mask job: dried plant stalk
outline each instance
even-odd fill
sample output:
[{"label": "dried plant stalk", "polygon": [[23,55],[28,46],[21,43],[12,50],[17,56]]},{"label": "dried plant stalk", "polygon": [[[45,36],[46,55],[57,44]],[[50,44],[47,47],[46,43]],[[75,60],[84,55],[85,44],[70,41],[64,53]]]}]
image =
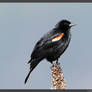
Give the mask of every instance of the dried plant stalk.
[{"label": "dried plant stalk", "polygon": [[51,67],[52,76],[53,78],[52,82],[53,86],[53,89],[66,89],[66,82],[65,82],[62,70],[60,67],[60,64],[57,64],[57,63]]}]

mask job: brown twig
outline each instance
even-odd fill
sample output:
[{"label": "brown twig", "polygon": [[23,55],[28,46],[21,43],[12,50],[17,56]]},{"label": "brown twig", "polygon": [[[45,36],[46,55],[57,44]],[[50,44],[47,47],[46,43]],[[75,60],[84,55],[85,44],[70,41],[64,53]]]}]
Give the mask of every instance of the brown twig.
[{"label": "brown twig", "polygon": [[52,82],[53,86],[53,89],[66,89],[66,82],[65,82],[62,70],[60,67],[60,64],[57,64],[57,63],[51,67],[52,76],[53,78]]}]

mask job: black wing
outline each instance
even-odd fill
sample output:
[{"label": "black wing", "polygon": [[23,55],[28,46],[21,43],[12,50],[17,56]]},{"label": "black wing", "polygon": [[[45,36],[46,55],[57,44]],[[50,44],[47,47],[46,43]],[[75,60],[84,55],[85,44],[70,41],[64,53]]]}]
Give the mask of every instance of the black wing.
[{"label": "black wing", "polygon": [[37,42],[31,55],[31,59],[33,59],[38,58],[42,56],[42,59],[44,57],[46,53],[45,52],[47,48],[51,48],[53,46],[54,42],[52,42],[52,39],[56,37],[61,34],[60,32],[56,32],[54,29],[53,31],[51,31],[46,34]]}]

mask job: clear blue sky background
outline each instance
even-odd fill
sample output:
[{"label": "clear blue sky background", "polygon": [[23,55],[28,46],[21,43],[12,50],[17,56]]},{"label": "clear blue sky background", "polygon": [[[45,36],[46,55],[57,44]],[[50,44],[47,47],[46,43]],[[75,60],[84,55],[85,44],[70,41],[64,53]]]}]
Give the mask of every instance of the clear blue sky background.
[{"label": "clear blue sky background", "polygon": [[70,44],[68,48],[59,60],[61,64],[66,82],[67,88],[68,89],[92,89],[92,3],[0,3],[0,89],[50,89],[52,85],[52,81],[51,70],[50,71],[51,64],[45,60],[42,61],[36,68],[32,73],[26,85],[24,85],[24,80],[29,70],[29,65],[27,65],[27,62],[30,58],[31,53],[35,44],[36,44],[37,40],[47,32],[52,29],[57,22],[63,19],[67,19],[71,21],[73,23],[77,24],[77,26],[72,28],[71,30],[72,38]]}]

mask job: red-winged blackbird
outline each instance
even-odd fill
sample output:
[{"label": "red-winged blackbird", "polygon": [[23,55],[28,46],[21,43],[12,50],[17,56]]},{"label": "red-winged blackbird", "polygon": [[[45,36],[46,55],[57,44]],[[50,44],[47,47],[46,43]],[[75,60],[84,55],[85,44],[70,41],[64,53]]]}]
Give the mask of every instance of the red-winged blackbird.
[{"label": "red-winged blackbird", "polygon": [[42,37],[37,43],[35,46],[33,51],[31,55],[31,60],[27,63],[30,63],[30,70],[25,80],[25,84],[26,83],[28,79],[30,74],[33,70],[40,62],[41,60],[46,59],[50,62],[53,63],[53,61],[57,60],[56,62],[58,62],[58,59],[63,53],[65,51],[69,44],[71,38],[70,29],[71,27],[75,25],[76,24],[72,24],[70,21],[66,20],[61,20],[60,22],[56,24],[55,28],[54,28],[49,32]]}]

